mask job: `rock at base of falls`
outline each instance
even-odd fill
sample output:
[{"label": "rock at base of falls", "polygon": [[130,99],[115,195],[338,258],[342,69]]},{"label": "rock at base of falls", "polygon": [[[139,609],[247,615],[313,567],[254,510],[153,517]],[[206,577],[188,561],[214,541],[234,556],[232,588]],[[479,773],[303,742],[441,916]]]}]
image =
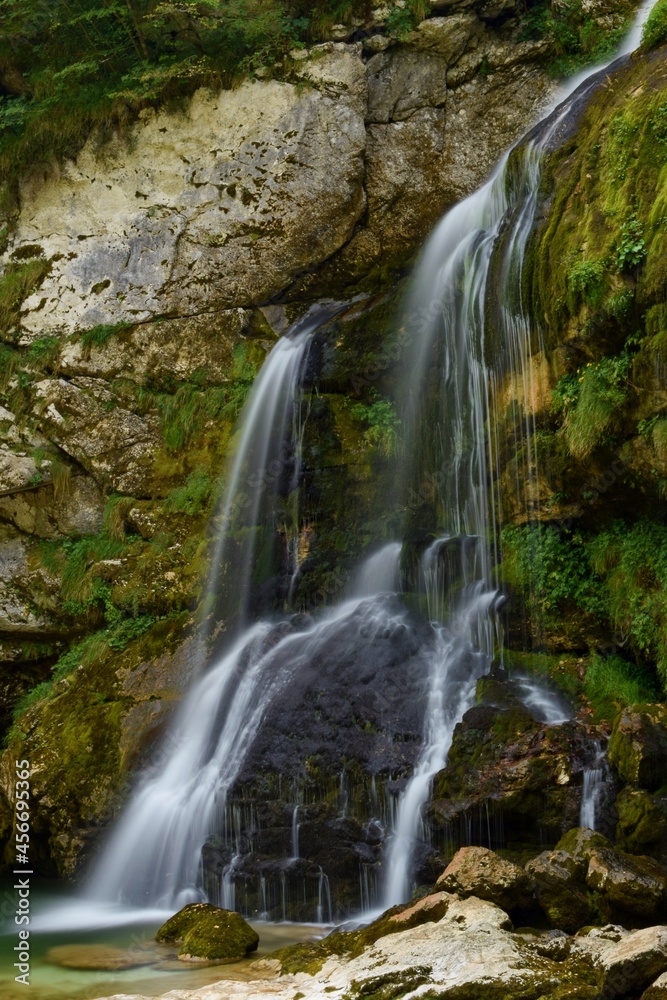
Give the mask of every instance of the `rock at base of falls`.
[{"label": "rock at base of falls", "polygon": [[473,895],[493,903],[510,912],[529,908],[533,902],[533,892],[530,878],[524,870],[517,865],[500,857],[493,851],[479,847],[464,847],[459,850],[438,880],[437,887],[444,890],[456,892],[460,895],[466,897]]},{"label": "rock at base of falls", "polygon": [[233,996],[253,1000],[266,995],[282,1000],[334,997],[356,1000],[370,996],[390,998],[417,994],[457,1000],[526,1000],[575,998],[579,1000],[612,1000],[629,995],[636,996],[648,986],[647,998],[658,997],[667,964],[667,927],[658,926],[632,932],[614,926],[586,929],[575,937],[528,929],[516,932],[505,912],[490,902],[473,897],[462,900],[452,894],[440,893],[437,906],[421,906],[419,922],[399,919],[415,912],[414,903],[384,915],[367,927],[350,932],[335,932],[321,941],[292,946],[275,953],[271,962],[272,979],[266,980],[267,960],[250,964],[248,974],[258,976],[242,982],[221,981],[194,992],[178,991],[179,1000],[228,1000]]},{"label": "rock at base of falls", "polygon": [[223,963],[239,961],[258,948],[259,936],[238,913],[203,903],[193,903],[184,907],[159,928],[156,935],[157,943],[174,943],[180,945],[179,959],[192,962],[211,961]]}]

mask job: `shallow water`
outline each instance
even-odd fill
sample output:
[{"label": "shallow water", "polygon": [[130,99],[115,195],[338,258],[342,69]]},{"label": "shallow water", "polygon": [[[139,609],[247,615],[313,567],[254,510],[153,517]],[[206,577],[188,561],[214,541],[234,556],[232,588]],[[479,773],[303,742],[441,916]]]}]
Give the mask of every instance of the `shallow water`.
[{"label": "shallow water", "polygon": [[[12,924],[3,926],[0,938],[0,996],[5,1000],[29,996],[31,1000],[87,1000],[123,993],[157,996],[173,989],[195,989],[223,979],[261,979],[261,973],[249,971],[252,963],[281,947],[300,941],[312,940],[323,936],[329,928],[313,925],[250,922],[260,936],[259,948],[246,960],[232,964],[199,966],[177,961],[175,946],[155,944],[154,936],[157,929],[171,913],[157,914],[121,925],[92,928],[56,930],[48,926],[48,910],[68,897],[62,883],[33,880],[31,886],[31,915],[35,922],[30,929],[31,974],[29,988],[15,981],[13,947],[18,943],[17,928]],[[51,949],[77,945],[101,946],[122,949],[137,963],[136,967],[115,971],[69,969],[56,964],[47,957]],[[4,879],[0,887],[3,896],[13,885]],[[39,930],[39,923],[46,924],[45,929]],[[71,904],[75,915],[76,900]],[[91,923],[96,921],[90,913]]]}]

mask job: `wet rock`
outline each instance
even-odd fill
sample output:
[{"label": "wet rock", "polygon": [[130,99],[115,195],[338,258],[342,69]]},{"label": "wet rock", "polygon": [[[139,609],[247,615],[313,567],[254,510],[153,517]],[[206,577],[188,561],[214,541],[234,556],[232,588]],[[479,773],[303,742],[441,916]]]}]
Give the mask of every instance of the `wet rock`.
[{"label": "wet rock", "polygon": [[[471,834],[487,847],[504,846],[504,842],[531,843],[552,843],[578,822],[583,772],[595,757],[595,734],[576,720],[555,727],[539,724],[523,705],[517,705],[511,691],[498,698],[499,705],[477,705],[467,713],[456,727],[446,766],[435,778],[430,809],[431,820],[437,826],[441,825],[456,845],[470,843]],[[499,682],[489,681],[489,688],[502,687]]]},{"label": "wet rock", "polygon": [[595,911],[585,891],[585,863],[576,859],[565,850],[545,851],[526,865],[526,871],[533,881],[535,891],[539,904],[553,927],[572,933],[587,924],[594,922]]},{"label": "wet rock", "polygon": [[625,937],[606,953],[600,961],[601,979],[601,1000],[614,1000],[640,991],[650,984],[667,969],[667,926],[655,926],[633,932]]},{"label": "wet rock", "polygon": [[631,856],[608,848],[596,848],[590,852],[585,884],[600,894],[602,907],[610,918],[621,922],[646,923],[659,919],[664,913],[667,900],[667,871],[651,858]]},{"label": "wet rock", "polygon": [[98,944],[75,944],[53,947],[48,950],[45,957],[46,962],[66,968],[82,970],[117,971],[153,964],[160,959],[160,955],[154,947],[152,952],[144,947],[135,947],[126,949]]},{"label": "wet rock", "polygon": [[596,922],[597,914],[602,913],[609,920],[632,926],[644,925],[661,917],[667,896],[667,871],[651,858],[634,856],[615,849],[605,837],[585,828],[570,830],[559,842],[553,852],[544,852],[525,867],[534,880],[540,905],[552,924],[570,932],[588,923]]},{"label": "wet rock", "polygon": [[609,760],[618,773],[622,780],[632,785],[651,790],[659,788],[664,783],[667,772],[667,707],[663,705],[631,705],[621,712],[615,721],[609,746]]},{"label": "wet rock", "polygon": [[230,962],[239,961],[258,947],[259,936],[238,913],[202,903],[188,904],[160,927],[156,935],[157,942],[180,944],[179,960],[187,961],[203,961]]},{"label": "wet rock", "polygon": [[464,897],[473,896],[490,901],[507,911],[528,908],[533,901],[532,880],[522,868],[501,858],[493,851],[478,847],[467,847],[459,850],[438,880],[437,887]]}]

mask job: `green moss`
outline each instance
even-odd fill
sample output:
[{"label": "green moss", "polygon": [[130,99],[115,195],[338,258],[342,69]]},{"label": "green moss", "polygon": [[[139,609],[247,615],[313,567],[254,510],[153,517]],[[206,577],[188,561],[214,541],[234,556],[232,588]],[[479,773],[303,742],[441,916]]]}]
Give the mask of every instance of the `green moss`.
[{"label": "green moss", "polygon": [[102,347],[107,344],[111,337],[126,334],[133,329],[131,325],[125,322],[112,325],[98,325],[82,332],[76,335],[76,339],[82,344],[84,356],[86,359],[90,357],[92,347]]},{"label": "green moss", "polygon": [[50,269],[49,263],[42,257],[36,257],[28,260],[10,262],[5,269],[4,273],[0,279],[0,337],[7,334],[18,321],[20,309],[23,302],[41,283]]},{"label": "green moss", "polygon": [[648,51],[666,43],[667,43],[667,0],[660,0],[652,8],[644,25],[642,33],[642,49]]},{"label": "green moss", "polygon": [[259,936],[238,913],[203,903],[188,904],[160,927],[156,934],[156,941],[163,943],[179,943],[181,957],[221,962],[230,962],[237,961],[258,948]]}]

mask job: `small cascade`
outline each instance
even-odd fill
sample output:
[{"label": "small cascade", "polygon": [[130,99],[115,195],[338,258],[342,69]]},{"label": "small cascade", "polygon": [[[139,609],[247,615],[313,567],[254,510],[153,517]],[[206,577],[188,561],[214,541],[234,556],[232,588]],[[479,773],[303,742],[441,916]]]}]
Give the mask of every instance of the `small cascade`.
[{"label": "small cascade", "polygon": [[385,592],[397,592],[400,588],[400,559],[402,547],[401,542],[392,542],[387,544],[365,560],[354,581],[353,592],[354,596],[369,596]]},{"label": "small cascade", "polygon": [[515,674],[512,678],[517,690],[518,696],[537,721],[550,725],[559,725],[573,718],[573,712],[571,707],[563,696],[535,677]]},{"label": "small cascade", "polygon": [[292,817],[292,852],[291,861],[296,861],[299,857],[299,825],[298,820],[299,806],[298,804],[294,806]]},{"label": "small cascade", "polygon": [[[328,877],[320,867],[318,886],[318,896],[316,922],[320,924],[325,923],[325,911],[327,916],[326,923],[332,923],[332,910],[330,889]],[[326,898],[326,911],[323,903]]]},{"label": "small cascade", "polygon": [[613,786],[613,781],[606,753],[603,750],[600,743],[596,740],[595,747],[595,756],[592,767],[584,769],[583,773],[581,807],[580,808],[579,825],[598,831],[601,811],[609,799]]}]

